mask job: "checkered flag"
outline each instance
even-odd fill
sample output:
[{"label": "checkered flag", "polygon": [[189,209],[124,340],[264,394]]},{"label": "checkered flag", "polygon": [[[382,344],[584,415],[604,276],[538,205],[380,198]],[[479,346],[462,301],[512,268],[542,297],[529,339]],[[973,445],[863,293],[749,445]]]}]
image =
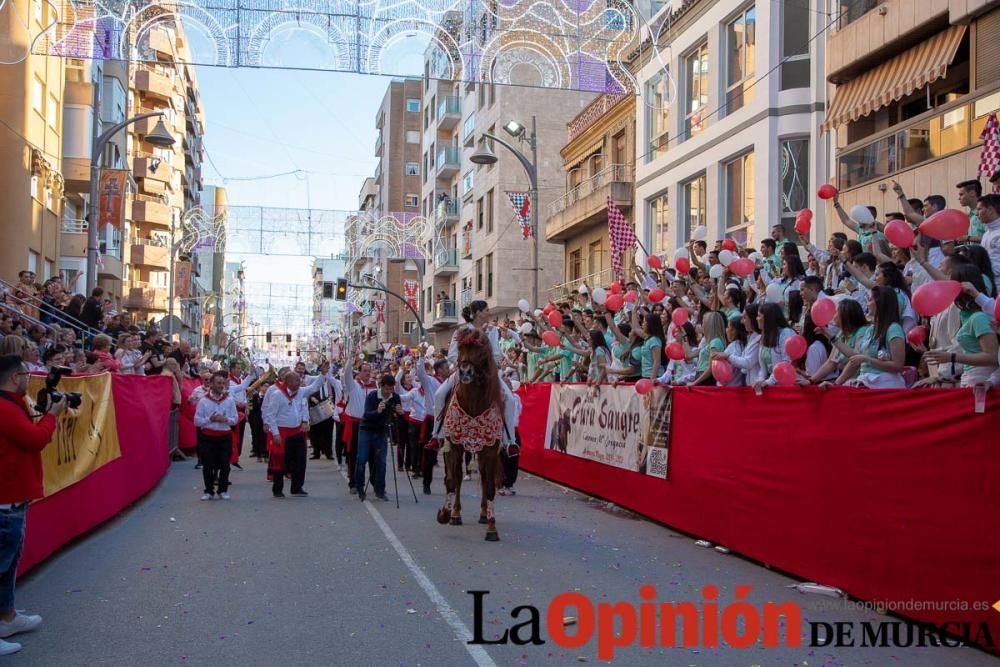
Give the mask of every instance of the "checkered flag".
[{"label": "checkered flag", "polygon": [[507,191],[506,193],[511,202],[512,206],[521,226],[523,239],[530,238],[531,234],[531,202],[528,193]]},{"label": "checkered flag", "polygon": [[[1000,123],[997,118],[996,112],[991,112],[985,125],[980,137],[983,141],[983,147],[978,172],[980,177],[984,176],[988,179],[1000,169]],[[994,192],[998,191],[998,187],[994,187]]]},{"label": "checkered flag", "polygon": [[623,253],[634,248],[638,241],[632,225],[627,221],[624,214],[618,208],[609,196],[607,203],[609,231],[612,255],[612,267],[616,278],[621,279],[623,275],[622,263]]}]

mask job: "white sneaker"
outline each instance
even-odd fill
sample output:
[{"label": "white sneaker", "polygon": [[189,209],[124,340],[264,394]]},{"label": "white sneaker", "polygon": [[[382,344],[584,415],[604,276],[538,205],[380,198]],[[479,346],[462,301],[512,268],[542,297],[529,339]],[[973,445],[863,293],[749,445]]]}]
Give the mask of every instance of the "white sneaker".
[{"label": "white sneaker", "polygon": [[14,642],[7,642],[0,639],[0,656],[9,655],[19,652],[23,648],[21,644]]},{"label": "white sneaker", "polygon": [[207,501],[212,499],[213,495],[206,493],[201,496],[200,500],[203,501]]},{"label": "white sneaker", "polygon": [[42,624],[42,617],[38,615],[28,615],[17,612],[13,620],[5,622],[0,620],[0,640],[16,634],[34,631]]},{"label": "white sneaker", "polygon": [[466,473],[463,479],[465,481],[471,481],[471,475],[470,473]]},{"label": "white sneaker", "polygon": [[223,492],[220,497],[224,500],[228,500],[232,498],[228,492]]}]

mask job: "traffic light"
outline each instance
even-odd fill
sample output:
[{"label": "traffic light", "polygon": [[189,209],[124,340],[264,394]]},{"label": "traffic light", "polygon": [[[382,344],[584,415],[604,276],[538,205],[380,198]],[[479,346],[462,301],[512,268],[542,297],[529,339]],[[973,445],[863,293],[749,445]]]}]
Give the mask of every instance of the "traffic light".
[{"label": "traffic light", "polygon": [[266,342],[268,343],[272,343],[272,333],[270,332],[266,332]]},{"label": "traffic light", "polygon": [[324,282],[322,285],[322,299],[332,299],[334,296],[334,282]]},{"label": "traffic light", "polygon": [[346,301],[347,297],[347,290],[348,284],[346,278],[338,278],[336,285],[335,299],[339,301]]},{"label": "traffic light", "polygon": [[290,334],[286,334],[286,343],[291,343],[292,341],[292,335]]}]

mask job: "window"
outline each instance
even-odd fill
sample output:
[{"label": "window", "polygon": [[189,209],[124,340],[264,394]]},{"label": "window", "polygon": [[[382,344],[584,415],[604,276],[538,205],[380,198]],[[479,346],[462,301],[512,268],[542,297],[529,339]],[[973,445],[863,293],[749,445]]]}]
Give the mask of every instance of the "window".
[{"label": "window", "polygon": [[489,85],[489,103],[492,107],[496,100],[496,84],[492,82]]},{"label": "window", "polygon": [[41,79],[36,76],[33,81],[32,90],[32,106],[35,111],[40,114],[44,113],[44,85]]},{"label": "window", "polygon": [[406,130],[406,143],[413,144],[421,144],[420,134],[419,130]]},{"label": "window", "polygon": [[467,118],[466,118],[463,124],[463,140],[467,139],[473,136],[475,131],[476,121],[475,113],[473,113]]},{"label": "window", "polygon": [[53,276],[54,264],[52,260],[46,259],[44,262],[43,280],[47,280]]},{"label": "window", "polygon": [[404,197],[404,207],[411,208],[419,208],[419,195],[415,194],[406,194]]},{"label": "window", "polygon": [[462,189],[463,195],[467,194],[471,194],[474,186],[474,176],[475,172],[472,168],[463,175],[462,184]]},{"label": "window", "polygon": [[686,85],[684,99],[685,120],[684,129],[684,139],[688,139],[701,132],[704,128],[706,120],[704,116],[708,105],[709,73],[708,47],[706,42],[693,51],[685,60]]},{"label": "window", "polygon": [[37,274],[38,269],[39,253],[29,250],[28,257],[27,270],[33,273]]},{"label": "window", "polygon": [[479,258],[476,262],[476,292],[482,292],[483,288],[483,260]]},{"label": "window", "polygon": [[809,140],[806,136],[798,138],[783,138],[779,140],[779,148],[781,175],[781,199],[780,208],[783,225],[790,231],[794,226],[794,220],[798,211],[808,206],[809,200]]},{"label": "window", "polygon": [[431,116],[431,120],[436,120],[437,116],[437,110],[436,95],[432,96],[430,105],[429,107]]},{"label": "window", "polygon": [[482,229],[484,224],[484,200],[482,197],[477,200],[476,208],[477,222],[477,229]]},{"label": "window", "polygon": [[48,100],[47,115],[46,113],[48,123],[50,128],[55,129],[58,127],[57,120],[58,122],[58,113],[59,105],[57,100],[54,96],[49,95]]},{"label": "window", "polygon": [[602,269],[602,257],[603,253],[602,242],[600,239],[589,244],[588,249],[588,263],[587,270],[589,275],[593,275],[599,273]]},{"label": "window", "polygon": [[425,302],[428,313],[429,312],[433,311],[432,288],[426,288],[425,293]]},{"label": "window", "polygon": [[725,164],[725,219],[727,231],[733,230],[753,225],[754,215],[754,154],[750,152]]},{"label": "window", "polygon": [[626,140],[626,132],[624,129],[612,137],[612,156],[613,164],[620,165],[628,164],[630,161],[628,155],[628,148]]},{"label": "window", "polygon": [[482,109],[486,105],[487,95],[487,85],[485,84],[478,87],[478,109]]},{"label": "window", "polygon": [[670,105],[673,100],[673,84],[667,72],[665,72],[647,83],[646,96],[648,103],[646,107],[646,126],[648,141],[648,148],[646,152],[646,163],[650,162],[666,153],[669,141],[669,113]]},{"label": "window", "polygon": [[668,193],[664,192],[648,201],[648,211],[650,224],[649,233],[651,249],[654,254],[664,253],[668,248],[668,238],[669,222]]},{"label": "window", "polygon": [[750,6],[726,26],[727,69],[726,76],[726,113],[731,113],[741,108],[753,99],[753,84],[755,68],[755,8]]},{"label": "window", "polygon": [[406,111],[412,113],[420,113],[420,98],[407,98],[406,103]]},{"label": "window", "polygon": [[570,281],[578,280],[583,277],[582,272],[582,263],[581,250],[578,249],[570,253],[568,272],[569,272],[568,279]]},{"label": "window", "polygon": [[493,253],[487,255],[485,259],[486,269],[486,295],[488,299],[493,296]]},{"label": "window", "polygon": [[55,204],[54,200],[53,189],[50,187],[45,187],[45,199],[46,207],[51,211],[55,212],[54,204]]},{"label": "window", "polygon": [[683,226],[683,236],[681,240],[685,242],[691,238],[692,233],[695,228],[706,224],[706,176],[702,174],[682,184],[683,199],[682,204]]},{"label": "window", "polygon": [[494,213],[493,215],[494,207],[494,190],[492,189],[486,193],[485,208],[485,214],[487,227],[486,234],[492,234],[494,226],[493,223]]},{"label": "window", "polygon": [[35,19],[39,24],[43,24],[44,15],[43,17],[44,9],[43,4],[46,0],[35,0],[34,5],[34,15]]},{"label": "window", "polygon": [[32,174],[30,181],[30,196],[38,201],[39,198],[39,178],[38,174]]},{"label": "window", "polygon": [[405,165],[405,175],[412,176],[420,174],[420,164],[416,162],[407,162]]},{"label": "window", "polygon": [[427,179],[428,167],[428,154],[425,150],[422,157],[423,175],[423,180],[425,183]]},{"label": "window", "polygon": [[429,127],[430,114],[429,113],[429,108],[425,108],[423,116],[423,127],[426,131]]},{"label": "window", "polygon": [[780,67],[780,89],[806,88],[811,86],[810,58],[809,53],[810,30],[803,28],[810,24],[810,10],[807,3],[786,3],[780,3],[781,18],[782,60]]},{"label": "window", "polygon": [[416,329],[416,322],[414,321],[408,320],[403,322],[403,333],[407,335],[412,334]]}]

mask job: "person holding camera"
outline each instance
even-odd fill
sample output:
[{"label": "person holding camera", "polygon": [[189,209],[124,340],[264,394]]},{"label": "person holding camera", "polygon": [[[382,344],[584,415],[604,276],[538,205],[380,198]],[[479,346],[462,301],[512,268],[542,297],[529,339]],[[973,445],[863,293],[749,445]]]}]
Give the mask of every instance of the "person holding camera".
[{"label": "person holding camera", "polygon": [[194,418],[194,424],[198,429],[198,438],[197,447],[202,465],[205,488],[200,500],[210,500],[214,498],[217,490],[220,497],[227,501],[230,497],[228,492],[232,441],[231,428],[236,425],[238,418],[235,400],[228,393],[229,380],[227,373],[219,371],[212,376],[209,390],[198,402]]},{"label": "person holding camera", "polygon": [[46,413],[36,421],[25,401],[29,374],[19,355],[5,355],[0,358],[0,422],[5,425],[0,431],[0,655],[15,653],[22,648],[19,643],[5,641],[9,636],[38,629],[42,621],[40,616],[23,614],[15,610],[14,601],[16,574],[24,539],[26,512],[29,501],[43,496],[43,476],[41,452],[51,440],[57,425],[57,419],[67,406],[66,398],[57,394],[58,400],[50,400]]},{"label": "person holding camera", "polygon": [[395,393],[395,378],[387,373],[380,380],[379,389],[371,391],[366,398],[364,411],[359,430],[358,449],[355,467],[355,483],[360,501],[365,501],[365,469],[371,456],[375,462],[375,472],[373,481],[376,497],[386,502],[385,485],[388,444],[388,432],[390,421],[399,417],[403,412],[399,395]]}]

